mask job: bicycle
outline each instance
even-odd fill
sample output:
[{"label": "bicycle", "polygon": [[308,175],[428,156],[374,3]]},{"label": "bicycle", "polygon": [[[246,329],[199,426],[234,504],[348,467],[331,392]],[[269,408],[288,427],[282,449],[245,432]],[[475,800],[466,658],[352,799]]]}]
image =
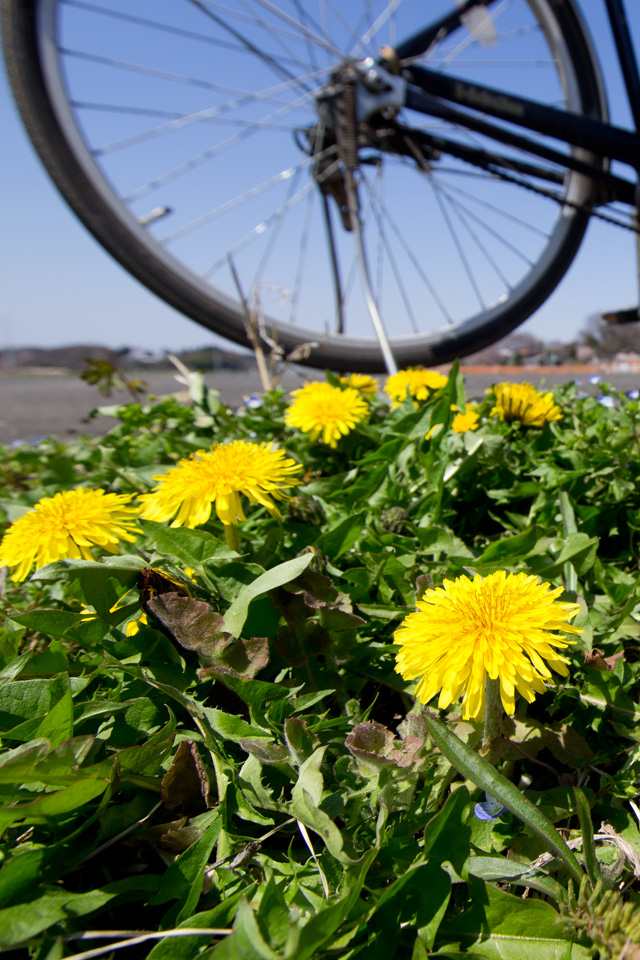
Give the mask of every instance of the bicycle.
[{"label": "bicycle", "polygon": [[[35,148],[60,192],[91,233],[138,280],[188,317],[232,341],[249,347],[248,317],[259,316],[265,335],[303,364],[372,373],[402,365],[444,363],[495,342],[528,318],[560,283],[579,247],[591,216],[605,217],[637,233],[637,170],[640,154],[640,79],[621,0],[605,0],[637,129],[612,127],[595,51],[575,0],[431,0],[425,26],[423,1],[365,0],[343,14],[331,0],[138,0],[134,12],[127,0],[1,0],[4,57],[16,102]],[[634,180],[611,167],[615,162],[633,168]]]}]

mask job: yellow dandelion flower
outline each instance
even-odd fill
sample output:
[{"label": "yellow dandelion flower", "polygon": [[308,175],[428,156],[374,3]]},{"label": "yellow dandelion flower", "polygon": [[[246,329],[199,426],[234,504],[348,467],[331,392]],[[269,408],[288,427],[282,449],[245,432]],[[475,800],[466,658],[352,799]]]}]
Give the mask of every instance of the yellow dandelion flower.
[{"label": "yellow dandelion flower", "polygon": [[552,392],[542,393],[538,392],[531,383],[501,383],[494,386],[493,391],[497,402],[491,411],[491,415],[497,414],[501,420],[509,422],[519,421],[528,426],[542,427],[544,423],[559,420],[562,416],[562,411],[555,403]]},{"label": "yellow dandelion flower", "polygon": [[451,425],[453,432],[460,434],[475,430],[479,427],[479,414],[468,406],[465,413],[457,412],[452,421]]},{"label": "yellow dandelion flower", "polygon": [[417,409],[420,402],[427,400],[430,392],[436,391],[445,386],[448,381],[448,377],[435,371],[417,367],[398,371],[387,379],[384,389],[391,401],[392,409],[398,406],[407,398],[407,390]]},{"label": "yellow dandelion flower", "polygon": [[138,513],[137,508],[128,505],[132,496],[78,488],[40,499],[30,511],[13,523],[0,544],[0,566],[15,567],[12,577],[15,582],[25,580],[34,563],[37,568],[64,558],[94,560],[91,548],[97,546],[111,553],[118,553],[120,540],[133,542],[140,531],[134,523]]},{"label": "yellow dandelion flower", "polygon": [[514,714],[516,691],[530,702],[546,689],[546,681],[552,677],[550,669],[566,677],[568,660],[553,648],[565,648],[576,641],[566,640],[566,634],[580,635],[583,631],[567,623],[579,610],[578,604],[557,602],[557,598],[563,591],[524,573],[514,574],[498,571],[484,578],[461,576],[454,581],[444,580],[443,587],[427,590],[414,613],[408,615],[396,633],[394,642],[400,646],[395,670],[407,681],[421,677],[414,695],[425,705],[439,692],[438,707],[445,708],[463,696],[463,718],[479,720],[484,716],[486,678],[499,679],[501,700],[507,714]]},{"label": "yellow dandelion flower", "polygon": [[339,440],[350,432],[361,422],[367,419],[369,412],[368,404],[357,390],[350,387],[343,389],[333,386],[327,382],[311,382],[290,394],[294,399],[285,414],[285,423],[311,435],[312,440],[320,439],[330,447],[336,448]]},{"label": "yellow dandelion flower", "polygon": [[138,619],[129,621],[126,626],[125,635],[127,637],[135,636],[139,631],[141,625],[148,625],[148,618],[147,614],[143,612]]},{"label": "yellow dandelion flower", "polygon": [[366,396],[372,396],[376,394],[378,389],[378,383],[376,379],[368,375],[362,374],[351,374],[348,376],[339,378],[339,382],[345,386],[355,389]]},{"label": "yellow dandelion flower", "polygon": [[238,440],[225,444],[213,445],[209,451],[199,450],[161,475],[152,478],[159,482],[152,492],[138,497],[142,504],[141,518],[161,522],[174,518],[170,526],[196,527],[209,521],[213,504],[218,516],[225,526],[232,526],[245,519],[240,495],[246,496],[251,503],[262,505],[274,516],[280,516],[275,500],[287,499],[284,490],[301,482],[291,476],[303,468],[291,459],[286,459],[284,451],[272,449],[269,443],[255,444]]}]

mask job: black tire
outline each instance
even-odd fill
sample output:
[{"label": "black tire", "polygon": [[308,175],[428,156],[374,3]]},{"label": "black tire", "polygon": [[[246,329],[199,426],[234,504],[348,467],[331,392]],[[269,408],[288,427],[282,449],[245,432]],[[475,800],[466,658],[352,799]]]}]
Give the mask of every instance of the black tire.
[{"label": "black tire", "polygon": [[[32,142],[52,180],[75,213],[105,249],[137,279],[165,301],[201,325],[238,344],[249,345],[245,328],[245,313],[231,293],[212,286],[164,248],[151,231],[142,226],[110,184],[109,179],[87,148],[64,86],[51,39],[56,32],[60,4],[53,0],[1,0],[4,57],[14,97]],[[556,288],[576,254],[589,219],[585,210],[560,206],[542,254],[502,299],[476,313],[432,331],[389,336],[393,353],[398,366],[443,363],[475,351],[503,337],[530,316]],[[606,114],[599,71],[573,0],[527,0],[530,8],[548,32],[551,23],[564,80],[571,89],[571,109],[599,119]],[[333,333],[325,337],[316,330],[299,327],[268,316],[264,325],[287,352],[311,341],[322,341],[298,361],[314,367],[369,372],[385,370],[381,354],[375,338]],[[594,189],[590,180],[572,173],[565,178],[565,192],[577,205],[587,205]],[[410,252],[416,260],[424,256],[418,249]]]}]

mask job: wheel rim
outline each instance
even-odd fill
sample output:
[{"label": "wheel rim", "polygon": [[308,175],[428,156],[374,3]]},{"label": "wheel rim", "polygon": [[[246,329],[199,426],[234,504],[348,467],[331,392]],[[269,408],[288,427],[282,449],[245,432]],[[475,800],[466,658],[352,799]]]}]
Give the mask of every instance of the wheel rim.
[{"label": "wheel rim", "polygon": [[[238,288],[269,331],[288,349],[304,342],[320,343],[308,360],[343,368],[373,369],[377,349],[355,273],[352,238],[341,226],[336,196],[319,189],[312,172],[315,159],[300,148],[299,134],[318,120],[314,97],[335,66],[335,54],[311,39],[317,25],[307,12],[296,47],[291,21],[269,21],[269,28],[243,19],[250,4],[185,3],[184,9],[210,21],[233,7],[223,30],[215,18],[212,39],[229,43],[224,65],[215,46],[219,79],[206,79],[202,54],[187,73],[159,66],[166,21],[159,15],[153,28],[112,3],[108,12],[93,3],[44,1],[39,5],[38,38],[44,79],[59,125],[79,164],[113,218],[164,274],[211,308],[203,318],[202,307],[186,312],[229,338],[244,342],[244,313],[238,305]],[[500,324],[521,322],[554,271],[583,230],[574,213],[540,197],[521,216],[522,188],[497,181],[447,155],[426,168],[376,149],[361,149],[358,175],[369,270],[394,353],[405,364],[420,352],[446,358]],[[532,59],[552,41],[555,65],[543,60],[541,100],[561,99],[574,110],[581,106],[577,76],[546,0],[498,3],[499,57],[490,55],[471,33],[430,52],[428,63],[492,85],[502,70],[519,93],[502,49],[524,41]],[[329,324],[335,328],[338,302],[328,235],[340,261],[346,335],[326,334]],[[261,37],[260,70],[223,84],[242,57],[255,66],[254,46]],[[408,0],[392,13],[370,42],[393,39],[387,28],[403,29],[400,13],[412,5]],[[572,174],[565,184],[569,198],[579,204],[589,190],[584,178]],[[127,57],[126,42],[138,47],[141,33],[157,42],[136,60]],[[481,144],[483,139],[456,128],[452,134],[461,143]],[[200,98],[189,112],[180,101],[183,87]],[[270,4],[251,1],[251,11],[271,16]],[[96,31],[95,24],[109,21],[111,32],[107,39]],[[422,129],[433,131],[438,123],[421,116]],[[183,36],[184,48],[206,42]],[[158,97],[159,88],[172,94],[171,102]],[[155,219],[152,211],[165,208],[172,212]],[[290,78],[292,64],[300,71],[295,84]],[[300,2],[287,4],[300,15]],[[336,162],[327,150],[326,163]]]}]

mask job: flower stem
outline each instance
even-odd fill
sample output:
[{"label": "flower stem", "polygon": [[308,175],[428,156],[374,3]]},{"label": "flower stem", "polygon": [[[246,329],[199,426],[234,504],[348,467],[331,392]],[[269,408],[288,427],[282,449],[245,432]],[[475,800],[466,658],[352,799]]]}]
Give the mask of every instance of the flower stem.
[{"label": "flower stem", "polygon": [[485,687],[485,712],[484,725],[482,739],[482,746],[487,745],[500,736],[501,732],[501,721],[503,710],[500,694],[500,683],[499,678],[492,679],[487,675]]},{"label": "flower stem", "polygon": [[238,553],[240,553],[240,546],[236,526],[232,524],[225,524],[224,527],[225,535],[225,539],[228,547]]}]

